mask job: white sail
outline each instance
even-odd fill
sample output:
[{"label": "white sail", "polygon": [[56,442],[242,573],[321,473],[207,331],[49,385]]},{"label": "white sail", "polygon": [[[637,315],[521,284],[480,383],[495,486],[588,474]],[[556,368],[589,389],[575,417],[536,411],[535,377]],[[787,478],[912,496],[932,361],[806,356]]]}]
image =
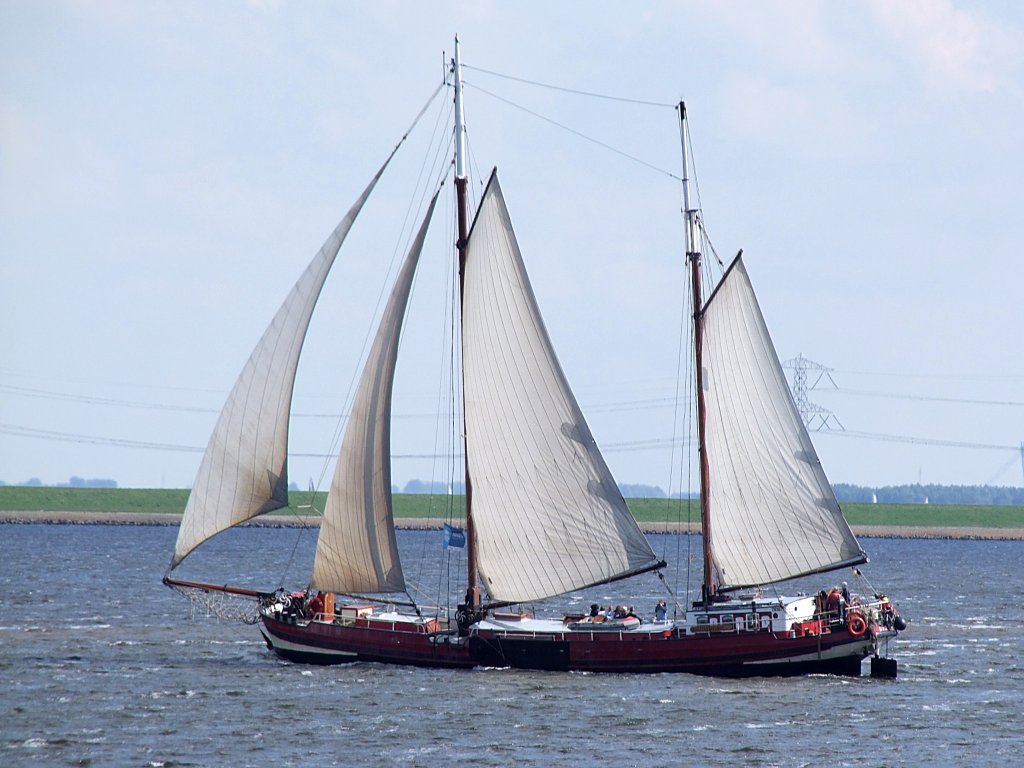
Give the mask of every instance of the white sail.
[{"label": "white sail", "polygon": [[380,322],[376,336],[362,373],[347,425],[319,533],[311,584],[314,589],[335,592],[385,593],[406,591],[394,528],[391,487],[390,436],[392,389],[402,326],[419,256],[437,198],[435,194],[416,238],[403,264]]},{"label": "white sail", "polygon": [[470,235],[464,277],[463,322],[463,355],[467,446],[479,570],[487,590],[494,600],[520,602],[556,595],[652,568],[658,561],[626,505],[598,449],[562,371],[545,328],[518,247],[496,174],[491,176]]},{"label": "white sail", "polygon": [[866,557],[845,520],[797,410],[741,258],[737,257],[704,307],[703,382],[706,407],[706,447],[710,473],[709,503],[714,566],[719,587],[726,589],[770,583],[866,561]]},{"label": "white sail", "polygon": [[316,255],[290,292],[256,346],[229,395],[209,441],[182,518],[171,568],[175,567],[198,545],[220,532],[264,513],[287,506],[287,447],[291,402],[296,368],[311,316],[327,275],[348,232],[391,158],[389,157]]}]

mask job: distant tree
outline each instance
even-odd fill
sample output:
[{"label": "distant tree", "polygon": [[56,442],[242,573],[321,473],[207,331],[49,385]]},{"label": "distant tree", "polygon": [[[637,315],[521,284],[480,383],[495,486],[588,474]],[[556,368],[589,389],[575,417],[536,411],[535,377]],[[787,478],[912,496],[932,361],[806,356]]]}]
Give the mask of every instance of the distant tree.
[{"label": "distant tree", "polygon": [[[407,482],[402,492],[408,494],[424,494],[447,495],[449,487],[447,483],[439,481],[428,482],[417,479],[414,479]],[[464,494],[464,482],[453,482],[451,485],[451,492],[456,495],[460,495]],[[396,485],[393,490],[398,493]]]},{"label": "distant tree", "polygon": [[621,483],[617,486],[624,497],[637,499],[642,498],[665,498],[666,494],[661,487],[642,484],[631,484]]},{"label": "distant tree", "polygon": [[408,481],[404,489],[404,493],[411,494],[435,494],[440,495],[447,494],[448,488],[447,484],[437,481],[427,482],[417,479]]},{"label": "distant tree", "polygon": [[973,505],[1024,505],[1024,488],[1013,487],[919,484],[877,487],[868,487],[839,483],[832,486],[839,502],[851,502],[870,503],[874,497],[881,503],[916,504]]}]

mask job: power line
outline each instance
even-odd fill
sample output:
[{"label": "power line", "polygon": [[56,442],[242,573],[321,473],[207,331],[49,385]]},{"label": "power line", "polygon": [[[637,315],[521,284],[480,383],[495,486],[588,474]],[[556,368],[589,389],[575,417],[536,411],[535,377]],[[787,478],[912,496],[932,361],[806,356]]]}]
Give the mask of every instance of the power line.
[{"label": "power line", "polygon": [[93,405],[98,405],[184,412],[205,413],[218,413],[217,409],[173,405],[158,403],[99,397],[7,385],[0,384],[0,391],[21,396],[70,402],[75,402]]},{"label": "power line", "polygon": [[1016,452],[1020,450],[1018,446],[1014,446],[960,441],[955,441],[878,433],[844,430],[846,431],[831,431],[826,434],[890,442],[896,442],[945,447],[985,450],[1012,451]]},{"label": "power line", "polygon": [[[205,449],[204,447],[136,440],[45,430],[0,423],[0,434],[5,434],[53,441],[105,445],[113,447],[124,447],[137,449],[179,452],[202,453]],[[289,456],[299,458],[314,458],[318,459],[333,458],[333,454],[301,452],[289,452]],[[413,454],[392,454],[391,459],[424,459],[441,458],[434,454]]]},{"label": "power line", "polygon": [[835,391],[844,394],[859,396],[932,402],[1013,407],[1024,407],[1024,401],[996,400],[944,397],[898,393],[891,393],[876,391],[848,389],[836,386]]},{"label": "power line", "polygon": [[54,441],[106,445],[151,450],[190,452],[202,452],[202,448],[174,444],[132,440],[54,431],[31,428],[8,424],[0,424],[0,433]]}]

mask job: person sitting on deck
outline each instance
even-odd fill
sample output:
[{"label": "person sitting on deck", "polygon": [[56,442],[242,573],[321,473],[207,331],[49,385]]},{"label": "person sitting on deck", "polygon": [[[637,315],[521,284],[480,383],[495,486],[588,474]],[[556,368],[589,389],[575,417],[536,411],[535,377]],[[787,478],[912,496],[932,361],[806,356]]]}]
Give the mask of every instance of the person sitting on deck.
[{"label": "person sitting on deck", "polygon": [[592,618],[597,617],[600,613],[600,609],[598,604],[591,604],[589,616]]}]

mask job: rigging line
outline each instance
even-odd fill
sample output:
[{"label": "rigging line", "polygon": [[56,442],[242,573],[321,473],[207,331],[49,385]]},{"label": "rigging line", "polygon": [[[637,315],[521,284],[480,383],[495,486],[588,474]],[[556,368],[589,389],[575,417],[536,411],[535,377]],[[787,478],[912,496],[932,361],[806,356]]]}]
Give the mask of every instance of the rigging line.
[{"label": "rigging line", "polygon": [[[672,448],[669,464],[669,471],[668,486],[670,495],[674,489],[673,484],[675,480],[674,474],[676,463],[676,439],[678,435],[680,403],[680,386],[682,374],[684,347],[689,348],[684,343],[684,333],[686,329],[686,319],[687,309],[686,292],[684,291],[682,301],[680,305],[680,316],[677,346],[676,375],[675,388],[673,403],[672,430],[671,434]],[[678,544],[677,542],[676,562],[678,563]],[[664,560],[666,551],[664,548],[662,552]],[[682,508],[679,504],[677,512]]]},{"label": "rigging line", "polygon": [[702,241],[706,247],[705,251],[710,251],[720,268],[724,271],[725,265],[722,259],[718,253],[705,227],[704,220],[702,214],[698,211]]},{"label": "rigging line", "polygon": [[[399,260],[403,238],[407,246],[413,236],[412,228],[416,225],[409,225],[417,193],[423,178],[429,155],[429,150],[421,163],[418,176],[409,201],[401,227],[398,232],[384,281],[378,293],[377,299],[358,359],[359,363],[354,367],[344,402],[348,406],[345,411],[350,411],[356,387],[371,340],[375,335],[376,321],[390,281],[387,279],[394,271]],[[339,416],[331,442],[329,457],[324,459],[316,486],[317,491],[321,487],[328,473],[331,459],[336,452],[342,440],[347,418],[343,416]],[[444,86],[442,82],[435,89],[393,151],[393,155],[405,141]],[[430,140],[431,145],[435,140],[444,110],[438,113]],[[425,188],[420,194],[421,200],[426,193]]]},{"label": "rigging line", "polygon": [[412,123],[403,135],[396,148],[402,144],[408,137],[430,105],[440,92],[446,85],[443,81],[435,89],[414,119]]},{"label": "rigging line", "polygon": [[681,177],[673,173],[581,132],[575,129],[498,95],[470,82],[464,81],[464,85],[468,85],[489,96],[583,139],[667,177],[677,181],[682,181]]},{"label": "rigging line", "polygon": [[[454,469],[447,449],[442,450],[442,440],[447,439],[449,448],[454,438],[449,434],[442,438],[442,425],[451,421],[444,416],[454,407],[451,403],[445,406],[445,399],[451,397],[451,355],[443,353],[451,347],[451,334],[452,256],[452,244],[458,235],[448,237],[448,244],[444,247],[445,259],[444,274],[448,276],[444,281],[445,289],[444,311],[441,320],[441,353],[438,358],[441,362],[438,373],[436,410],[432,417],[434,422],[433,453],[430,472],[431,488],[428,503],[427,519],[433,519],[435,514],[435,495],[433,487],[438,475],[438,462],[444,458],[446,465],[444,472],[450,488],[454,478]],[[434,603],[439,607],[446,576],[450,579],[450,573],[443,567],[438,570]],[[418,572],[421,577],[431,536],[423,536],[421,541]],[[453,195],[445,197],[445,218],[450,224],[454,219]],[[449,160],[442,168],[445,182],[454,165]],[[445,502],[441,502],[441,518],[450,520],[450,513],[445,508]],[[455,139],[452,132],[446,146],[450,150]],[[435,618],[440,618],[439,610],[435,607]],[[452,504],[450,498],[446,505]]]},{"label": "rigging line", "polygon": [[469,65],[463,63],[462,68],[526,84],[578,95],[645,106],[673,109],[677,106],[672,104],[631,98],[586,91],[540,82],[496,72],[482,68]]},{"label": "rigging line", "polygon": [[684,137],[687,147],[690,166],[692,170],[692,178],[694,185],[697,203],[696,211],[698,222],[698,226],[702,242],[706,245],[705,251],[709,249],[720,267],[724,270],[724,265],[711,240],[703,216],[703,207],[699,179],[696,166],[695,157],[688,119],[685,124],[685,133]]}]

